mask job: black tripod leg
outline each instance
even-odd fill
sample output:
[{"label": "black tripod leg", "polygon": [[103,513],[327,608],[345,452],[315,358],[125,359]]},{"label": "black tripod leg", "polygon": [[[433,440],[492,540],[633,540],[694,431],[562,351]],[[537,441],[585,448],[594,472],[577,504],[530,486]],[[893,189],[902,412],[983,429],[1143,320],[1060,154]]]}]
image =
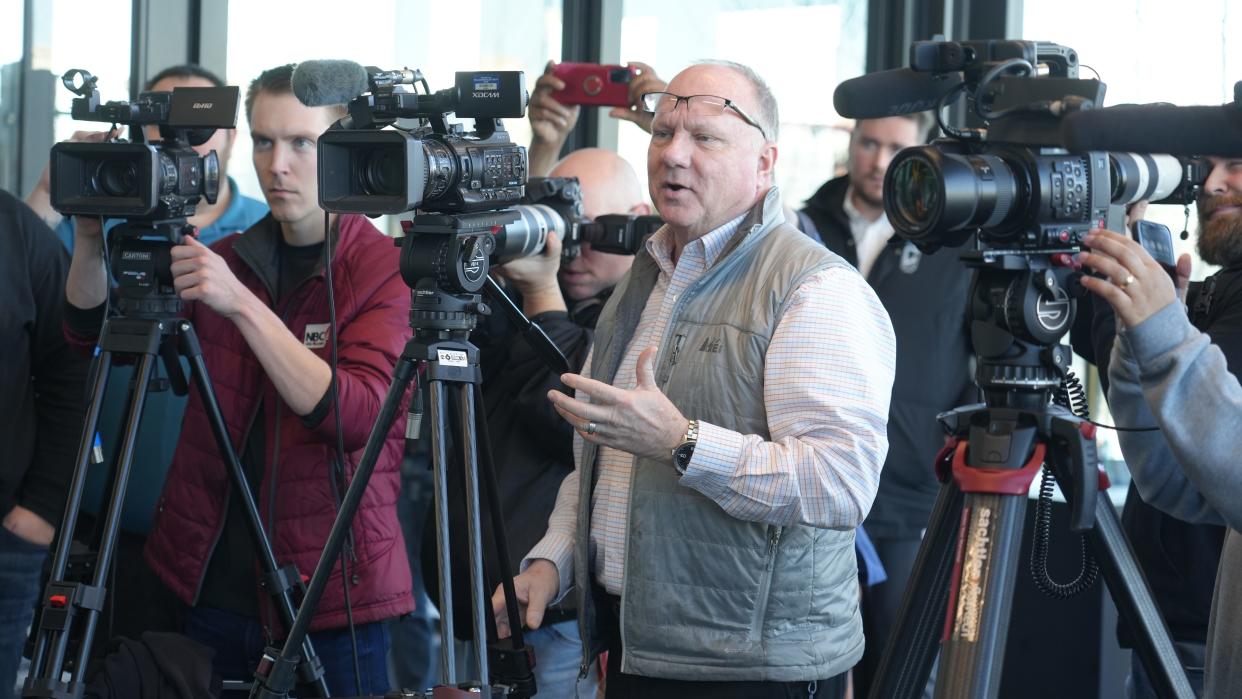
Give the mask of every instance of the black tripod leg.
[{"label": "black tripod leg", "polygon": [[368,438],[362,457],[348,487],[303,600],[285,643],[280,649],[269,648],[261,661],[250,697],[266,699],[285,698],[293,686],[301,648],[308,634],[314,611],[318,606],[331,573],[338,563],[340,553],[404,395],[415,373],[415,362],[403,354],[395,366],[393,381],[389,388]]},{"label": "black tripod leg", "polygon": [[[85,421],[64,511],[58,530],[59,535],[53,555],[49,581],[54,582],[64,580],[73,539],[73,531],[79,512],[89,468],[92,448],[111,365],[112,353],[104,350],[100,355],[91,390]],[[52,619],[43,620],[43,615],[49,614],[49,597],[60,592],[49,585],[42,601],[44,609],[40,617],[40,627],[35,629],[36,638],[31,660],[30,678],[42,678],[49,663],[46,654],[50,643],[62,648],[70,629],[43,632]],[[50,662],[54,672],[49,676],[52,681],[59,680],[59,672],[62,660],[57,659]],[[52,611],[57,616],[65,613]],[[63,649],[58,656],[63,659]]]},{"label": "black tripod leg", "polygon": [[[280,570],[268,537],[263,527],[258,507],[228,433],[226,425],[203,358],[201,348],[192,325],[187,321],[178,321],[178,351],[190,361],[191,377],[203,402],[220,455],[226,466],[234,495],[240,498],[248,529],[264,575],[263,584],[275,602],[285,628],[291,628],[295,615],[295,608],[290,593],[292,581],[281,581]],[[319,697],[331,696],[323,676],[323,668],[308,636],[301,646],[302,670],[299,683],[309,685]]]},{"label": "black tripod leg", "polygon": [[[41,634],[35,645],[35,655],[25,692],[26,696],[80,696],[85,686],[86,668],[100,611],[106,594],[104,584],[108,575],[117,539],[127,483],[151,372],[156,356],[153,348],[151,353],[141,355],[137,371],[137,380],[126,415],[116,478],[104,516],[103,534],[91,584],[87,586],[63,582],[68,552],[86,478],[86,470],[106,379],[109,359],[100,359],[100,373],[96,379],[97,394],[93,394],[70,493],[71,501],[66,508],[63,533],[53,564],[52,578],[48,585],[40,625],[40,632],[52,629],[52,639],[47,639]],[[80,609],[84,615],[78,651],[73,668],[72,679],[67,686],[60,682],[76,612]]]},{"label": "black tripod leg", "polygon": [[438,576],[440,599],[441,665],[441,682],[451,687],[457,685],[454,643],[455,638],[453,597],[452,590],[448,512],[447,471],[448,456],[445,421],[446,409],[446,398],[442,383],[434,380],[429,382],[434,502],[437,536]]},{"label": "black tripod leg", "polygon": [[458,385],[461,412],[460,423],[463,427],[463,438],[467,515],[467,530],[470,568],[474,637],[480,646],[476,650],[477,664],[476,668],[481,685],[482,696],[491,697],[490,676],[486,641],[487,637],[485,615],[490,613],[490,604],[485,604],[484,576],[482,555],[477,447],[476,436],[473,427],[475,423],[473,386],[463,383]]},{"label": "black tripod leg", "polygon": [[901,602],[896,622],[891,630],[883,655],[872,677],[869,695],[872,699],[917,699],[921,697],[940,646],[940,636],[943,631],[963,506],[964,496],[951,479],[941,487]]},{"label": "black tripod leg", "polygon": [[951,595],[948,615],[949,633],[942,649],[940,669],[935,695],[936,699],[990,699],[998,696],[1011,611],[1013,588],[1018,569],[1027,496],[970,493],[964,499],[960,542],[954,568],[955,578],[950,591]]},{"label": "black tripod leg", "polygon": [[1137,638],[1136,650],[1159,696],[1180,699],[1192,699],[1194,694],[1165,625],[1129,544],[1124,535],[1119,518],[1106,492],[1098,492],[1095,510],[1095,526],[1090,530],[1089,538],[1105,581],[1119,613]]}]

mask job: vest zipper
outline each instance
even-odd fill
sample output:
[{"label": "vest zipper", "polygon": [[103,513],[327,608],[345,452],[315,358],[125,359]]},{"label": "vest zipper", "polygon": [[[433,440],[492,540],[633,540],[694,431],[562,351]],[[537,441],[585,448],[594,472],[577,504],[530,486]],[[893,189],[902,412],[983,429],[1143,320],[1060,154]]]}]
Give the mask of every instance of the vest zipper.
[{"label": "vest zipper", "polygon": [[769,525],[765,558],[765,565],[756,598],[756,603],[752,618],[751,626],[747,641],[756,642],[761,641],[763,625],[766,618],[766,612],[771,591],[772,579],[774,575],[774,562],[779,546],[779,541],[783,532],[783,527]]},{"label": "vest zipper", "polygon": [[662,389],[671,376],[671,372],[678,360],[680,350],[687,336],[684,334],[677,334],[674,338],[673,345],[670,350],[669,355],[668,362],[661,367],[660,374],[657,378],[657,383]]}]

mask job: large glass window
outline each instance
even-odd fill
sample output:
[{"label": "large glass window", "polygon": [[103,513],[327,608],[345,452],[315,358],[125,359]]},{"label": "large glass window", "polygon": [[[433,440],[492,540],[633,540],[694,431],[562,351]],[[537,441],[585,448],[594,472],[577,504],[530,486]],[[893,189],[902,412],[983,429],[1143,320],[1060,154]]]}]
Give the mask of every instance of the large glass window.
[{"label": "large glass window", "polygon": [[[797,207],[823,183],[843,169],[849,132],[832,107],[832,92],[839,81],[864,73],[867,0],[704,0],[688,3],[653,0],[625,0],[621,34],[621,60],[647,62],[665,80],[701,58],[733,60],[751,66],[770,84],[778,103],[781,117],[777,179],[787,205]],[[619,125],[618,151],[635,166],[646,188],[647,134],[629,123]]]},{"label": "large glass window", "polygon": [[[458,0],[452,3],[427,2],[413,3],[396,0],[354,0],[346,13],[335,0],[275,0],[261,3],[231,3],[229,11],[227,80],[243,88],[263,70],[282,64],[306,60],[340,58],[387,69],[405,67],[421,69],[433,91],[452,86],[455,71],[492,69],[525,71],[529,90],[549,59],[559,60],[561,49],[561,0]],[[262,193],[251,166],[251,139],[242,114],[230,172],[243,193],[261,199]],[[510,119],[505,124],[515,142],[526,146],[531,134],[526,120]]]},{"label": "large glass window", "polygon": [[70,115],[71,105],[75,95],[61,85],[59,79],[64,72],[72,68],[82,68],[96,76],[102,101],[130,99],[129,84],[131,71],[132,5],[131,0],[51,0],[35,4],[35,36],[49,36],[51,43],[43,47],[36,44],[32,62],[35,70],[50,70],[56,77],[54,92],[55,107],[54,134],[57,141],[67,139],[77,130],[100,131],[108,126],[98,122],[74,121]]},{"label": "large glass window", "polygon": [[0,14],[11,19],[0,27],[0,189],[8,190],[17,196],[24,196],[25,192],[18,192],[18,173],[19,125],[21,106],[21,65],[23,45],[24,4],[23,0],[0,0]]}]

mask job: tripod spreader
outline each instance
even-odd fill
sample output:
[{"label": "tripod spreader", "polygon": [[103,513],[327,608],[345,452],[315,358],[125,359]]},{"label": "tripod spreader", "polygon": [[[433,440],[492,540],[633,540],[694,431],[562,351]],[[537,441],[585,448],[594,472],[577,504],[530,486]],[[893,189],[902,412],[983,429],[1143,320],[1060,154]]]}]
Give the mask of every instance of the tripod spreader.
[{"label": "tripod spreader", "polygon": [[1016,411],[1019,415],[1005,416],[1006,409],[987,408],[981,404],[956,409],[938,416],[949,435],[948,442],[953,451],[948,473],[944,471],[945,462],[937,458],[937,471],[942,483],[950,474],[962,492],[1025,495],[1047,458],[1065,464],[1067,472],[1055,474],[1065,493],[1070,507],[1070,531],[1084,532],[1092,528],[1095,519],[1092,493],[1109,488],[1108,476],[1099,466],[1095,440],[1096,426],[1069,413]]}]

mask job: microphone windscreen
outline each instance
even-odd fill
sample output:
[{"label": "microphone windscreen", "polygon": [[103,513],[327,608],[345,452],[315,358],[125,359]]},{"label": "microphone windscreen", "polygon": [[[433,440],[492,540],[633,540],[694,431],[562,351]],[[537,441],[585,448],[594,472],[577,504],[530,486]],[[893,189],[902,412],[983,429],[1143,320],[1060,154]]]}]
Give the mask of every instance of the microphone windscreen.
[{"label": "microphone windscreen", "polygon": [[308,60],[298,64],[294,70],[291,80],[293,93],[304,105],[313,107],[346,104],[359,95],[367,91],[369,86],[367,70],[359,64],[349,60]]},{"label": "microphone windscreen", "polygon": [[961,73],[934,74],[902,68],[871,73],[847,80],[839,84],[833,94],[834,108],[842,117],[860,119],[882,118],[935,109],[940,98],[961,83]]},{"label": "microphone windscreen", "polygon": [[1062,122],[1061,135],[1065,146],[1072,151],[1100,150],[1229,157],[1242,157],[1242,112],[1235,103],[1216,106],[1195,106],[1183,107],[1165,104],[1129,105],[1089,110],[1068,115]]}]

